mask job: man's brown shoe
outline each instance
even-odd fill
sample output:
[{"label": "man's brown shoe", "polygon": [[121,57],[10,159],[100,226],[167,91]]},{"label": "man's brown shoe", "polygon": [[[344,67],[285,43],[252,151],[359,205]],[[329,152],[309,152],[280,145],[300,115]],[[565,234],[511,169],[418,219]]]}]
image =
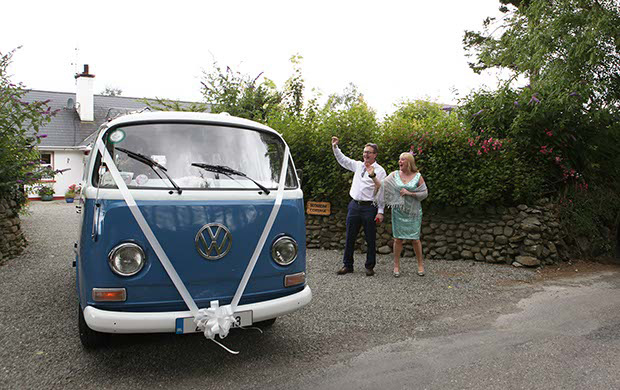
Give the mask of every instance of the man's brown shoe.
[{"label": "man's brown shoe", "polygon": [[375,275],[375,271],[372,269],[366,269],[366,276],[371,276]]},{"label": "man's brown shoe", "polygon": [[343,275],[349,273],[353,273],[353,269],[346,267],[342,267],[341,269],[337,271],[337,275]]}]

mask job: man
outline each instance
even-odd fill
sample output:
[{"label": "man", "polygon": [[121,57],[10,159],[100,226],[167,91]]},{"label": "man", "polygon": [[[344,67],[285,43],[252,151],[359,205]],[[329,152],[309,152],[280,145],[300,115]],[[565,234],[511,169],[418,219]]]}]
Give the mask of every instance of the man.
[{"label": "man", "polygon": [[386,172],[376,161],[378,149],[376,144],[369,143],[365,145],[363,153],[363,162],[351,159],[344,155],[338,146],[339,138],[332,136],[332,146],[335,157],[339,164],[346,169],[355,173],[349,194],[352,198],[348,206],[348,212],[346,222],[346,241],[343,259],[343,266],[336,274],[341,275],[353,272],[353,258],[355,242],[360,229],[363,225],[366,241],[368,247],[365,266],[367,276],[373,276],[376,262],[376,223],[383,222],[383,200],[379,200],[378,209],[373,203],[375,189],[373,180],[368,174],[366,170],[368,166],[373,166],[376,177],[381,181],[386,177]]}]

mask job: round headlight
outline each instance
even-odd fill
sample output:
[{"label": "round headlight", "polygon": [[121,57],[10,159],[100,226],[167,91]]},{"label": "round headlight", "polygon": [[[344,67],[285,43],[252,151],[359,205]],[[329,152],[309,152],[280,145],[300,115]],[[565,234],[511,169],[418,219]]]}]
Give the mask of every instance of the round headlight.
[{"label": "round headlight", "polygon": [[273,243],[271,252],[273,260],[280,265],[289,265],[296,259],[298,251],[298,246],[296,241],[292,237],[284,236],[279,238]]},{"label": "round headlight", "polygon": [[108,257],[108,263],[113,272],[121,276],[132,276],[139,272],[143,267],[145,263],[145,254],[141,247],[136,244],[130,243],[124,243],[115,247],[110,253]]}]

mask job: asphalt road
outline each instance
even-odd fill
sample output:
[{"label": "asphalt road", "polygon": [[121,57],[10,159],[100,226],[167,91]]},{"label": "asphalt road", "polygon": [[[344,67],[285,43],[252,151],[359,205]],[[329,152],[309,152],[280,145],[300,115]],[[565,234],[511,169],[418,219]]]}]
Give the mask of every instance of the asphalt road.
[{"label": "asphalt road", "polygon": [[484,318],[484,324],[464,326],[455,333],[426,338],[412,338],[374,347],[358,355],[306,376],[302,382],[287,384],[296,389],[479,389],[620,389],[620,280],[617,273],[609,272],[571,280],[557,280],[545,285],[543,290],[519,302],[517,312]]},{"label": "asphalt road", "polygon": [[0,267],[0,329],[0,389],[84,388],[105,389],[198,388],[202,389],[377,388],[389,389],[532,388],[620,388],[618,362],[620,355],[619,274],[615,268],[593,269],[580,278],[546,279],[547,273],[522,268],[457,261],[428,261],[425,277],[417,277],[413,258],[405,259],[401,279],[391,277],[391,257],[380,255],[375,277],[367,277],[361,272],[336,277],[341,257],[340,251],[308,250],[309,283],[314,293],[312,304],[302,310],[279,319],[273,327],[262,334],[251,330],[234,330],[223,342],[241,354],[231,355],[201,335],[127,335],[114,337],[110,346],[90,353],[82,349],[77,332],[77,303],[72,254],[79,218],[72,205],[56,201],[31,204],[29,215],[22,217],[23,228],[31,244],[23,254]]}]

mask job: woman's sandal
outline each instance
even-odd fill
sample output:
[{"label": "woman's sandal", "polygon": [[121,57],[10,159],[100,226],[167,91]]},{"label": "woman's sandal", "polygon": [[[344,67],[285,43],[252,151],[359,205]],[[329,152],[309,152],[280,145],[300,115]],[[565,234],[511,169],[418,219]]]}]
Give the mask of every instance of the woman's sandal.
[{"label": "woman's sandal", "polygon": [[400,272],[398,271],[393,271],[393,276],[397,278],[400,277]]},{"label": "woman's sandal", "polygon": [[419,276],[421,277],[425,275],[424,271],[419,271],[417,272],[418,276]]}]

